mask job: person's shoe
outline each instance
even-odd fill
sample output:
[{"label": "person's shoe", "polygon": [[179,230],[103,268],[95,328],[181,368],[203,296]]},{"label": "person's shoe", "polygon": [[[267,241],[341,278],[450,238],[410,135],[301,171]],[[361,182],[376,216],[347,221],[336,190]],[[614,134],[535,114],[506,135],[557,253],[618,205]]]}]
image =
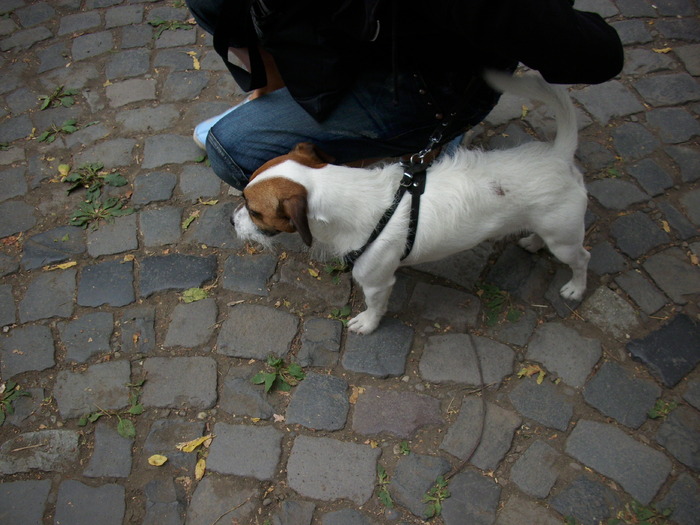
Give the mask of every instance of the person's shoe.
[{"label": "person's shoe", "polygon": [[214,125],[224,117],[237,108],[248,102],[250,98],[245,98],[242,102],[237,105],[230,108],[224,112],[216,116],[210,118],[202,122],[195,127],[193,134],[193,139],[197,146],[206,151],[206,139],[209,132]]}]

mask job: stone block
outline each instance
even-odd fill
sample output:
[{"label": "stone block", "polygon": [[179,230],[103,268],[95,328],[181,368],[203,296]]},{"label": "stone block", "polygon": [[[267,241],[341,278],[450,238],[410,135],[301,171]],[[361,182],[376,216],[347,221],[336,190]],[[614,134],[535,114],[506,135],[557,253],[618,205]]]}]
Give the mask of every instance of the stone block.
[{"label": "stone block", "polygon": [[74,418],[104,410],[118,410],[127,406],[129,402],[129,390],[127,386],[130,382],[131,369],[129,361],[122,360],[95,364],[82,373],[65,370],[58,372],[54,388],[54,394],[61,416],[65,419]]},{"label": "stone block", "polygon": [[647,504],[652,500],[671,471],[671,462],[660,452],[632,438],[616,427],[611,425],[585,420],[580,420],[566,441],[566,453],[593,469],[617,482],[633,497],[642,503]]},{"label": "stone block", "polygon": [[231,309],[227,320],[222,324],[217,341],[217,353],[234,357],[243,357],[264,360],[270,355],[284,357],[289,350],[290,345],[296,334],[298,326],[298,320],[295,316],[283,311],[260,305],[239,304]]},{"label": "stone block", "polygon": [[475,398],[467,397],[463,399],[459,415],[448,431],[442,443],[440,448],[463,460],[469,460],[472,464],[483,470],[495,470],[498,466],[511,446],[514,433],[521,423],[520,417],[516,414],[491,403]]},{"label": "stone block", "polygon": [[207,461],[207,467],[216,472],[244,477],[251,477],[261,480],[270,480],[275,476],[281,453],[282,432],[269,426],[231,425],[219,422],[214,427],[214,432],[215,437],[211,445]]},{"label": "stone block", "polygon": [[[355,405],[352,426],[354,431],[366,435],[374,435],[386,432],[402,438],[411,438],[419,428],[429,425],[440,425],[444,422],[440,412],[440,401],[427,395],[413,393],[379,389],[374,387],[367,387],[365,392],[360,395]],[[401,410],[396,410],[396,406],[401,406]]]},{"label": "stone block", "polygon": [[199,301],[177,305],[170,316],[170,323],[165,337],[164,346],[169,347],[178,346],[192,348],[205,344],[213,335],[218,311],[215,299],[208,298]]},{"label": "stone block", "polygon": [[376,463],[381,451],[366,445],[345,442],[323,437],[298,436],[294,441],[287,465],[287,480],[290,487],[302,496],[327,501],[332,501],[345,498],[351,500],[357,505],[362,505],[369,500],[374,489],[376,474]]},{"label": "stone block", "polygon": [[613,362],[605,362],[597,373],[587,384],[584,390],[584,399],[591,405],[606,415],[631,428],[639,428],[647,419],[647,413],[653,407],[656,400],[662,393],[660,388],[650,381],[638,378],[618,364]]},{"label": "stone block", "polygon": [[348,385],[345,380],[331,375],[308,373],[303,381],[295,388],[286,413],[286,420],[288,424],[299,424],[314,430],[326,430],[330,431],[339,430],[345,427],[348,412],[350,407],[347,394]]},{"label": "stone block", "polygon": [[384,317],[376,331],[369,335],[361,335],[354,333],[348,334],[345,350],[342,360],[343,367],[353,372],[366,373],[373,376],[383,378],[390,376],[398,376],[403,374],[405,370],[406,360],[413,341],[413,329],[396,320]]},{"label": "stone block", "polygon": [[216,363],[212,358],[199,356],[191,357],[176,357],[172,358],[156,357],[146,359],[142,367],[147,380],[143,387],[141,402],[146,406],[174,408],[196,409],[201,410],[213,407],[217,398],[217,378]]},{"label": "stone block", "polygon": [[600,343],[596,340],[585,338],[581,336],[574,330],[558,323],[547,323],[539,327],[528,346],[527,355],[528,359],[542,363],[551,372],[555,372],[568,384],[575,387],[582,387],[585,381],[602,354]]}]

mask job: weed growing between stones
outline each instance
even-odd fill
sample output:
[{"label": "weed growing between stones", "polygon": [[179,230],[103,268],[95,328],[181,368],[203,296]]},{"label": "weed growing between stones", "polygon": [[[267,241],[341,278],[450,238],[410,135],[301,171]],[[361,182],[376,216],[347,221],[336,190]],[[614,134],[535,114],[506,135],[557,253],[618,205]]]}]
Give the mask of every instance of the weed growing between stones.
[{"label": "weed growing between stones", "polygon": [[157,19],[147,22],[152,26],[156,28],[154,39],[156,40],[167,30],[175,30],[184,29],[189,30],[193,28],[191,24],[174,20],[167,21],[161,19]]},{"label": "weed growing between stones", "polygon": [[135,209],[126,207],[125,199],[116,197],[108,198],[103,203],[101,199],[102,189],[106,186],[121,187],[127,184],[127,180],[119,173],[103,171],[103,163],[86,163],[72,172],[70,166],[63,164],[59,166],[59,172],[62,176],[62,181],[71,185],[66,192],[70,193],[81,187],[86,189],[86,199],[70,217],[69,224],[80,227],[97,229],[100,220],[112,221],[116,217],[133,214]]},{"label": "weed growing between stones", "polygon": [[499,289],[497,286],[485,283],[479,283],[476,295],[481,298],[484,304],[484,312],[486,325],[491,327],[504,320],[510,322],[515,322],[520,319],[522,312],[513,306],[509,293]]},{"label": "weed growing between stones", "polygon": [[130,388],[129,397],[129,408],[123,411],[108,411],[98,407],[98,411],[87,414],[80,418],[78,422],[78,427],[83,427],[90,423],[94,423],[103,416],[112,417],[117,417],[118,421],[117,430],[122,437],[133,439],[136,435],[136,430],[133,421],[127,417],[120,417],[123,415],[136,416],[144,413],[144,407],[140,402],[141,388],[145,382],[145,378],[135,383],[126,385]]},{"label": "weed growing between stones", "polygon": [[64,89],[64,86],[59,86],[49,95],[42,95],[37,98],[41,101],[40,110],[44,110],[50,107],[69,107],[75,104],[74,96],[78,94],[78,89]]},{"label": "weed growing between stones", "polygon": [[395,506],[392,498],[389,492],[388,487],[390,483],[389,477],[384,467],[378,464],[377,467],[377,479],[378,497],[380,501],[383,505],[389,509],[391,509]]},{"label": "weed growing between stones", "polygon": [[352,310],[350,305],[346,305],[341,308],[336,308],[332,309],[329,317],[333,319],[339,320],[345,325],[347,325]]},{"label": "weed growing between stones", "polygon": [[448,489],[448,483],[443,476],[438,476],[434,485],[423,497],[423,502],[427,504],[425,515],[426,519],[431,519],[441,515],[442,509],[443,501],[451,496],[451,495]]},{"label": "weed growing between stones", "polygon": [[15,412],[12,404],[17,398],[25,396],[30,396],[29,392],[22,390],[18,384],[11,380],[9,380],[0,386],[0,426],[4,423],[7,415],[11,415]]},{"label": "weed growing between stones", "polygon": [[609,519],[607,525],[662,525],[667,523],[667,519],[672,513],[671,509],[660,510],[654,506],[645,506],[636,501],[632,501],[631,503],[627,504],[623,510],[619,512],[615,518]]},{"label": "weed growing between stones", "polygon": [[261,371],[251,378],[251,382],[255,384],[264,384],[266,394],[274,388],[284,392],[290,391],[292,386],[295,386],[306,377],[302,367],[295,363],[290,363],[287,367],[282,359],[272,355],[267,358],[267,364],[272,370],[271,372]]},{"label": "weed growing between stones", "polygon": [[648,411],[648,417],[652,419],[658,419],[663,418],[669,415],[671,411],[672,411],[678,407],[678,403],[674,401],[668,402],[661,399],[657,399],[655,404],[653,408]]}]

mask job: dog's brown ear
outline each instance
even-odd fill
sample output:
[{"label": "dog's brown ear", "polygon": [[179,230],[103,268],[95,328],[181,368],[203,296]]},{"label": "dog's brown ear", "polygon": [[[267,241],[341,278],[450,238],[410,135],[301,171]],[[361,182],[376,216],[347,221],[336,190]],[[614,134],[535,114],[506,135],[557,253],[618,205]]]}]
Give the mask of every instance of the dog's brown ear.
[{"label": "dog's brown ear", "polygon": [[301,237],[303,241],[307,246],[311,246],[312,242],[312,237],[309,226],[307,214],[307,201],[306,196],[300,195],[294,195],[282,201],[282,206],[286,214],[289,216],[292,223]]},{"label": "dog's brown ear", "polygon": [[312,164],[334,163],[335,159],[323,151],[317,146],[308,142],[303,142],[298,144],[293,148],[292,152],[307,158]]}]

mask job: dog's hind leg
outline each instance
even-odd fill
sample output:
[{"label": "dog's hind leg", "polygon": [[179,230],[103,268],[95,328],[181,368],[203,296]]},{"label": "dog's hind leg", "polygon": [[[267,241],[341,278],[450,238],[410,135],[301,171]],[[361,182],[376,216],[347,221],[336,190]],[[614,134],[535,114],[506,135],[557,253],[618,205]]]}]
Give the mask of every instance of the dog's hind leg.
[{"label": "dog's hind leg", "polygon": [[570,266],[573,274],[571,280],[564,285],[560,290],[560,294],[564,299],[576,301],[581,301],[586,288],[587,271],[590,254],[581,244],[566,244],[555,242],[548,242],[547,245],[550,251],[562,262]]}]

